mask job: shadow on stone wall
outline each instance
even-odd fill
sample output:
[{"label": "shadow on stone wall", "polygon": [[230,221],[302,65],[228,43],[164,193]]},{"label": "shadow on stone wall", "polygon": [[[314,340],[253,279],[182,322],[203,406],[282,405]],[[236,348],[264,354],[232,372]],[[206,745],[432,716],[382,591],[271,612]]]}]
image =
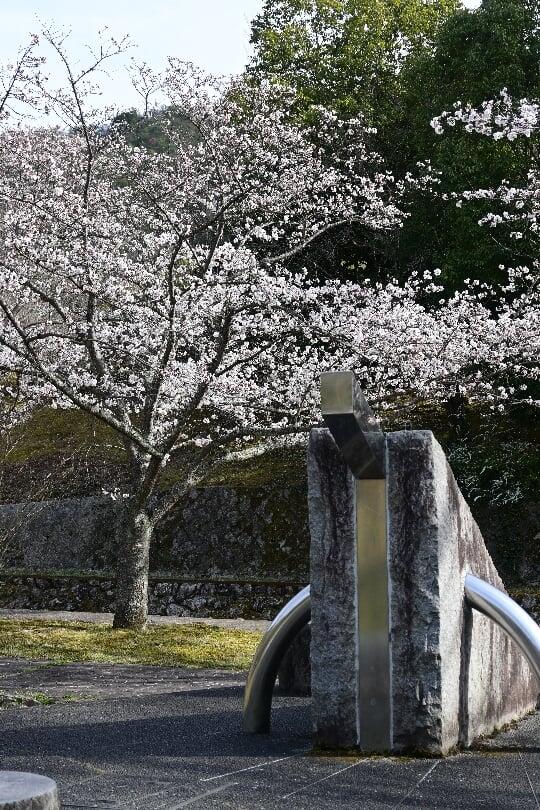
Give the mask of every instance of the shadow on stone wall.
[{"label": "shadow on stone wall", "polygon": [[[273,487],[236,489],[211,487],[192,491],[182,504],[156,532],[151,555],[151,571],[192,577],[229,576],[271,577],[307,579],[308,573],[309,543],[306,493],[302,486],[286,487],[277,485]],[[115,535],[118,511],[117,503],[106,497],[88,497],[23,504],[5,504],[0,506],[0,535],[10,539],[4,567],[31,570],[86,571],[110,571],[115,569],[116,561]]]},{"label": "shadow on stone wall", "polygon": [[[309,540],[306,491],[303,486],[276,485],[233,489],[217,486],[194,490],[157,531],[151,554],[150,612],[165,615],[271,618],[308,580]],[[107,497],[87,497],[0,505],[0,536],[8,539],[3,568],[5,576],[0,578],[0,607],[11,608],[83,610],[108,612],[114,610],[116,554],[115,534],[119,506]]]}]

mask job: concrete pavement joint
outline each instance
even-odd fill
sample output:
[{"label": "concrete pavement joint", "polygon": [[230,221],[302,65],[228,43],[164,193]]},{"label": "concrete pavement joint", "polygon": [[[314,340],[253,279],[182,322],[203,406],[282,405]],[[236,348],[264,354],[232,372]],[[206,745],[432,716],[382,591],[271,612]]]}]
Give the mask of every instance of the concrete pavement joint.
[{"label": "concrete pavement joint", "polygon": [[535,801],[536,807],[540,810],[540,804],[538,798],[531,781],[529,773],[527,768],[521,751],[519,753],[519,759],[523,766],[527,779],[528,783],[530,787]]},{"label": "concrete pavement joint", "polygon": [[398,803],[395,807],[401,807],[404,803],[418,788],[431,774],[435,769],[435,768],[443,761],[439,759],[431,765],[427,772],[419,779],[416,783]]},{"label": "concrete pavement joint", "polygon": [[313,781],[306,785],[287,794],[280,797],[281,801],[287,799],[294,795],[295,795],[314,786],[315,785],[325,781],[346,771],[357,766],[365,761],[363,758],[352,764],[338,770],[326,776],[319,779]]},{"label": "concrete pavement joint", "polygon": [[177,804],[172,807],[168,806],[163,806],[162,810],[180,810],[180,808],[186,807],[212,795],[222,792],[231,787],[235,786],[238,783],[231,782],[210,790]]},{"label": "concrete pavement joint", "polygon": [[303,753],[307,753],[308,750],[295,753],[289,756],[284,757],[272,760],[268,762],[258,764],[237,770],[222,774],[202,779],[200,779],[200,782],[207,782],[227,777],[228,776],[234,775],[248,771],[264,768],[277,763],[295,758],[302,755]]}]

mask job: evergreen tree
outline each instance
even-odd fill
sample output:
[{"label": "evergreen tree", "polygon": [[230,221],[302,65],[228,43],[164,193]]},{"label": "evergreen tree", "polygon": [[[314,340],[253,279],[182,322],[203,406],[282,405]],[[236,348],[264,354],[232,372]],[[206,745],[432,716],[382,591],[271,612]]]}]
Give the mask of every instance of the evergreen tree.
[{"label": "evergreen tree", "polygon": [[459,5],[459,0],[436,0],[427,3],[423,0],[265,0],[262,12],[253,20],[251,41],[256,51],[248,71],[254,76],[263,77],[271,75],[292,83],[307,105],[318,104],[333,108],[345,117],[362,113],[370,125],[379,126],[392,117],[396,96],[399,92],[399,73],[405,64],[430,48],[430,44],[440,25]]},{"label": "evergreen tree", "polygon": [[[478,228],[478,221],[486,211],[486,203],[464,206],[447,203],[441,195],[473,188],[497,187],[504,179],[518,185],[524,183],[530,162],[531,144],[525,139],[496,141],[469,134],[459,128],[439,139],[430,124],[431,120],[458,101],[476,106],[487,99],[497,97],[504,87],[515,98],[538,98],[540,94],[540,3],[536,0],[485,0],[477,11],[461,10],[446,21],[436,35],[434,52],[422,56],[405,67],[401,77],[400,109],[393,126],[387,128],[383,134],[387,141],[384,151],[397,172],[413,167],[416,161],[428,159],[441,177],[440,196],[436,198],[416,195],[411,215],[401,234],[396,263],[405,270],[441,267],[446,286],[458,286],[467,278],[495,279],[500,264],[508,264],[510,253],[519,264],[519,246],[514,242],[504,242],[488,228]],[[525,240],[521,246],[525,255],[529,247]]]}]

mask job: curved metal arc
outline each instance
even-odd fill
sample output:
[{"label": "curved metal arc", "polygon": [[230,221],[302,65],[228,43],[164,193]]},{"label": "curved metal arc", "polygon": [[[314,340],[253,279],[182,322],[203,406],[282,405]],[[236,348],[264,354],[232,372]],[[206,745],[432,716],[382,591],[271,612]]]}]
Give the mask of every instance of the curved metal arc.
[{"label": "curved metal arc", "polygon": [[[248,676],[244,694],[244,729],[250,733],[261,733],[270,731],[272,694],[280,663],[288,647],[298,632],[310,621],[311,613],[310,585],[306,587],[290,600],[277,615],[264,635],[256,651]],[[521,647],[540,683],[540,626],[507,594],[472,574],[467,574],[465,578],[465,595],[470,605],[499,625]]]},{"label": "curved metal arc", "polygon": [[272,694],[280,663],[287,649],[298,632],[311,620],[311,607],[310,586],[308,585],[287,603],[274,619],[264,635],[256,651],[248,676],[244,694],[243,722],[245,731],[249,733],[261,733],[270,731]]},{"label": "curved metal arc", "polygon": [[529,614],[504,592],[473,575],[467,574],[465,580],[465,595],[471,606],[496,622],[518,645],[528,660],[540,683],[540,626],[533,620]]}]

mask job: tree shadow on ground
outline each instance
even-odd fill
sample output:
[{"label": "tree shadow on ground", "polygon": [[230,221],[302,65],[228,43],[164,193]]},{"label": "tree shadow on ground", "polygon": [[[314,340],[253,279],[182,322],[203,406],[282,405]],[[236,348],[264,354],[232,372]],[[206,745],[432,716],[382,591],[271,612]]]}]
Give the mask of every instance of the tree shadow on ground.
[{"label": "tree shadow on ground", "polygon": [[272,733],[263,735],[248,735],[243,731],[240,701],[241,694],[238,687],[225,687],[137,697],[54,706],[15,712],[4,712],[2,718],[4,726],[0,741],[0,757],[5,760],[11,755],[69,757],[96,763],[105,762],[110,766],[138,762],[145,766],[151,760],[153,769],[170,769],[170,757],[188,758],[195,765],[199,758],[206,760],[267,756],[286,756],[294,750],[308,751],[311,746],[311,725],[309,699],[278,698],[272,712]]}]

